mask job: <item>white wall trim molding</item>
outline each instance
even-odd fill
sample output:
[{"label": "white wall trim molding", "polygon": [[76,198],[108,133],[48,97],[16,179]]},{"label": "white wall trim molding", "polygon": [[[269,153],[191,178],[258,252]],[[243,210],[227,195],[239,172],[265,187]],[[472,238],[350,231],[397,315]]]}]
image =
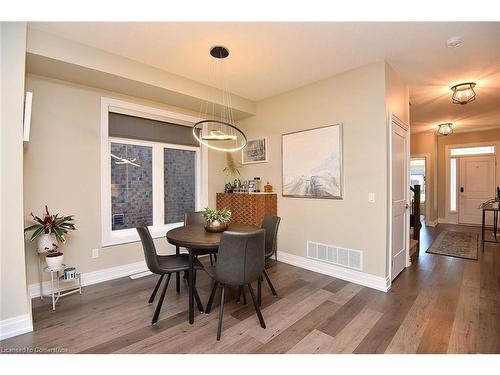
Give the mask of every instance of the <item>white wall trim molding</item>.
[{"label": "white wall trim molding", "polygon": [[29,332],[33,331],[33,326],[31,316],[30,314],[23,314],[15,317],[0,321],[0,340],[4,340],[11,337],[20,335]]},{"label": "white wall trim molding", "polygon": [[431,227],[436,227],[438,223],[438,220],[435,220],[431,221],[426,219],[426,221],[425,225]]},{"label": "white wall trim molding", "polygon": [[[114,267],[102,269],[100,270],[86,273],[82,273],[81,277],[82,281],[82,286],[87,286],[119,278],[124,277],[143,272],[148,271],[145,261],[141,261],[137,262]],[[28,291],[30,298],[40,297],[40,288],[39,283],[29,284]],[[44,294],[48,294],[51,293],[51,286],[50,281],[44,281],[43,286]],[[72,288],[71,283],[68,283],[67,288]]]},{"label": "white wall trim molding", "polygon": [[345,280],[351,282],[381,291],[386,292],[390,289],[390,276],[385,277],[381,277],[341,267],[304,257],[278,251],[278,261],[319,273]]}]

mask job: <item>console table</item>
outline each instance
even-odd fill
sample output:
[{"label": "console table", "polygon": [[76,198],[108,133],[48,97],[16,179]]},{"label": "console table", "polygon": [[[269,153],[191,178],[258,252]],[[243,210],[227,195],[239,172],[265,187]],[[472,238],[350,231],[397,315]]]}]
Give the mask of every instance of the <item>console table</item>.
[{"label": "console table", "polygon": [[[482,210],[482,227],[481,232],[482,248],[483,254],[484,252],[484,246],[485,242],[496,243],[500,243],[500,242],[497,237],[498,216],[500,211],[500,208],[494,208],[490,205],[491,206],[483,207]],[[485,223],[486,215],[487,212],[492,212],[493,214],[493,228],[491,229],[487,228]],[[491,231],[493,232],[494,240],[486,240],[485,237],[485,232],[487,231]]]},{"label": "console table", "polygon": [[216,204],[217,210],[227,208],[232,211],[231,222],[245,224],[260,227],[263,219],[266,213],[276,216],[277,214],[277,193],[217,193],[216,198]]}]

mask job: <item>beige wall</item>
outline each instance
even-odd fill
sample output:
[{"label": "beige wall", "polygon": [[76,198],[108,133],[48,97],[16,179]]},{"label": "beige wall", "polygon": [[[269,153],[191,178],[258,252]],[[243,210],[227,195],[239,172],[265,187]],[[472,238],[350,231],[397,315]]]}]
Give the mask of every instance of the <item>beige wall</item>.
[{"label": "beige wall", "polygon": [[1,23],[1,134],[0,156],[1,166],[1,180],[0,201],[1,215],[0,222],[1,226],[0,239],[1,246],[0,297],[0,321],[24,315],[30,313],[30,303],[27,297],[25,260],[23,229],[23,122],[24,82],[25,69],[26,23]]},{"label": "beige wall", "polygon": [[[67,214],[74,214],[78,230],[70,233],[64,246],[65,263],[75,265],[82,272],[89,272],[144,260],[140,243],[131,243],[101,248],[100,243],[101,234],[100,191],[100,122],[101,96],[113,97],[168,110],[172,110],[193,115],[197,114],[178,108],[74,84],[66,82],[30,75],[27,79],[27,89],[33,92],[32,130],[29,144],[25,147],[24,170],[24,216],[26,223],[30,222],[29,212],[40,213],[46,203],[52,211]],[[36,252],[34,243],[26,243],[26,254],[28,273],[28,283],[32,284],[38,281]],[[218,185],[211,179],[222,169],[213,153],[209,153],[209,186]],[[174,250],[163,238],[154,241],[160,252],[166,253]],[[92,259],[90,251],[94,248],[100,248],[100,257]]]},{"label": "beige wall", "polygon": [[[495,130],[474,132],[455,133],[445,137],[442,136],[437,138],[438,142],[438,200],[439,218],[446,218],[446,164],[445,146],[448,145],[472,144],[477,143],[488,142],[495,143],[500,141],[500,129]],[[497,145],[496,166],[496,178],[497,186],[500,186],[500,160],[499,145]]]},{"label": "beige wall", "polygon": [[428,204],[429,212],[426,213],[426,223],[437,221],[437,214],[438,210],[437,199],[437,136],[433,133],[418,133],[416,134],[412,134],[410,139],[411,145],[411,156],[427,156],[426,164],[427,162],[426,179],[426,196],[428,200]]},{"label": "beige wall", "polygon": [[[249,138],[268,136],[269,163],[247,165],[241,170],[246,179],[259,175],[264,182],[269,181],[278,193],[278,213],[282,218],[279,235],[278,250],[300,256],[306,256],[306,241],[311,240],[364,251],[364,272],[381,277],[386,277],[386,217],[387,207],[386,132],[385,63],[381,62],[344,73],[330,78],[257,103],[257,116],[238,122]],[[289,132],[322,126],[336,123],[344,123],[344,152],[343,157],[344,179],[344,200],[286,198],[281,196],[281,134]],[[367,203],[368,192],[376,193],[376,204]]]}]

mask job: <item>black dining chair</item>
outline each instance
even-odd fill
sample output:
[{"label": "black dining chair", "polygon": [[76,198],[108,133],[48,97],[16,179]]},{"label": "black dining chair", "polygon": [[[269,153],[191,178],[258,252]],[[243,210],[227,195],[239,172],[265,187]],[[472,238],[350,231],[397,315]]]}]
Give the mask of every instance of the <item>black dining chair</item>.
[{"label": "black dining chair", "polygon": [[[205,220],[202,215],[202,211],[196,211],[192,212],[186,212],[184,218],[184,225],[186,226],[188,225],[205,224]],[[213,259],[217,260],[217,253],[216,255],[217,250],[211,249],[193,249],[196,257],[203,255],[209,255],[210,259],[210,263],[213,267],[214,262]]]},{"label": "black dining chair", "polygon": [[[156,324],[158,319],[168,286],[172,273],[189,271],[189,257],[187,254],[173,255],[158,255],[151,235],[147,226],[138,226],[136,229],[140,237],[142,244],[147,266],[152,273],[160,275],[159,279],[148,302],[152,304],[163,279],[166,274],[167,278],[161,294],[152,319],[152,325]],[[198,306],[199,310],[203,312],[203,305],[195,287],[196,283],[196,273],[198,269],[203,269],[203,265],[196,259],[194,261],[194,286],[193,290],[195,299]]]},{"label": "black dining chair", "polygon": [[[265,259],[266,261],[274,255],[276,256],[277,252],[277,235],[279,226],[281,219],[280,217],[268,214],[266,214],[261,225],[261,229],[265,229]],[[264,268],[263,274],[271,290],[273,295],[277,297],[278,295],[273,285],[269,276]],[[260,277],[258,285],[258,300],[260,306],[261,292],[261,283],[262,277]]]},{"label": "black dining chair", "polygon": [[[277,234],[281,218],[277,216],[266,214],[261,225],[261,229],[265,229],[265,259],[266,261],[274,255],[276,256],[277,252]],[[259,306],[261,305],[261,284],[263,280],[264,275],[273,295],[277,297],[278,295],[274,286],[267,272],[264,267],[263,274],[258,279],[257,294],[258,292],[257,299]],[[246,305],[246,298],[245,293],[243,288],[240,288],[236,302],[239,302],[242,295],[243,296],[243,300]]]},{"label": "black dining chair", "polygon": [[206,267],[206,271],[214,280],[214,284],[205,313],[210,313],[219,283],[221,287],[220,313],[219,315],[217,333],[217,340],[220,340],[224,308],[224,302],[226,286],[247,286],[251,296],[261,327],[266,328],[264,320],[253,291],[251,283],[256,280],[261,276],[264,269],[265,261],[264,257],[265,247],[265,230],[261,229],[256,231],[245,233],[227,231],[222,234],[219,249],[217,262],[215,266]]}]

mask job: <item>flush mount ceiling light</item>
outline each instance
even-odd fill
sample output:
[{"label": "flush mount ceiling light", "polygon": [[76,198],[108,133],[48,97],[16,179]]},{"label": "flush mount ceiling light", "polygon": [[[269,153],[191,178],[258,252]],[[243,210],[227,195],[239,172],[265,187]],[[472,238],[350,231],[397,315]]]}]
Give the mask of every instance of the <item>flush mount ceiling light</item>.
[{"label": "flush mount ceiling light", "polygon": [[447,40],[446,44],[448,48],[455,48],[460,47],[463,43],[463,38],[459,37],[452,37]]},{"label": "flush mount ceiling light", "polygon": [[196,123],[193,127],[193,136],[202,144],[217,151],[231,152],[243,149],[247,143],[247,139],[244,133],[234,125],[234,119],[231,101],[231,96],[224,78],[222,61],[230,55],[228,49],[222,46],[215,46],[210,49],[210,55],[214,58],[213,63],[214,87],[219,87],[222,94],[222,105],[213,105],[218,101],[213,98],[212,103],[206,101],[199,116],[204,119]]},{"label": "flush mount ceiling light", "polygon": [[450,123],[443,123],[438,125],[438,133],[444,136],[446,136],[452,133],[453,132],[452,125],[454,124]]},{"label": "flush mount ceiling light", "polygon": [[476,94],[473,88],[477,85],[473,82],[469,82],[463,83],[451,87],[452,92],[453,90],[452,100],[454,104],[458,104],[463,105],[475,100]]}]

